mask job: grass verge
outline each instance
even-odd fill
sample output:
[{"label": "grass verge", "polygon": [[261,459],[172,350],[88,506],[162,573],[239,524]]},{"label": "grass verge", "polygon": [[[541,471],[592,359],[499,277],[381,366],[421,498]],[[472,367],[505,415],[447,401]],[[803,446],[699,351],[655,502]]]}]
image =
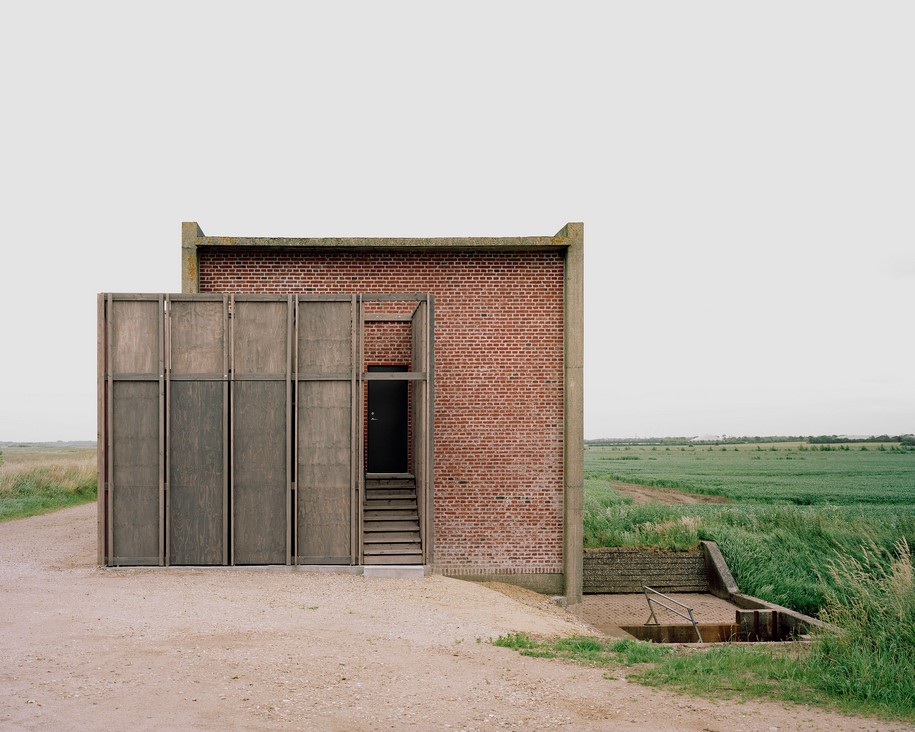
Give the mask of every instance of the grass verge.
[{"label": "grass verge", "polygon": [[97,479],[94,462],[86,460],[60,464],[41,465],[28,462],[16,464],[7,456],[7,461],[0,469],[0,521],[31,516],[90,501],[96,499]]},{"label": "grass verge", "polygon": [[915,591],[912,562],[908,544],[902,540],[890,554],[872,545],[863,560],[835,556],[828,567],[834,589],[827,595],[822,614],[836,629],[817,633],[809,647],[794,644],[746,645],[721,644],[706,648],[669,647],[640,641],[584,637],[539,641],[521,633],[500,637],[494,643],[533,656],[562,658],[589,665],[612,668],[639,666],[627,677],[640,683],[715,698],[767,698],[826,707],[844,712],[915,721]]}]

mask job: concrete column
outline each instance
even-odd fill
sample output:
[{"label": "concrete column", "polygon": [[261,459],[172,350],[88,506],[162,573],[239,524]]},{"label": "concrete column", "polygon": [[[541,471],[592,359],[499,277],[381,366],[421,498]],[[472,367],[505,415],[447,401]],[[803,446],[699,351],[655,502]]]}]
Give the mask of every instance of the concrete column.
[{"label": "concrete column", "polygon": [[564,288],[564,470],[564,530],[563,553],[564,593],[569,604],[580,604],[582,596],[583,529],[583,401],[584,319],[584,223],[569,223],[556,235],[566,237],[569,242],[565,257]]},{"label": "concrete column", "polygon": [[199,293],[199,270],[197,252],[197,241],[204,236],[202,231],[196,222],[182,222],[182,293],[189,294]]}]

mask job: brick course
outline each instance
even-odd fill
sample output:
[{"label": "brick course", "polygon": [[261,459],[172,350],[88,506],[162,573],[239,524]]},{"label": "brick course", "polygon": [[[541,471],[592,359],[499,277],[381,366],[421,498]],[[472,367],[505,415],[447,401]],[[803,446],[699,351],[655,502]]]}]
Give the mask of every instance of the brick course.
[{"label": "brick course", "polygon": [[[563,256],[558,252],[349,252],[266,250],[209,247],[199,253],[199,292],[317,293],[322,294],[429,292],[435,296],[435,432],[434,461],[435,563],[437,571],[456,574],[495,573],[559,573],[563,571]],[[410,363],[409,325],[397,323],[366,324],[366,363]],[[393,308],[397,305],[371,303],[374,307]]]}]

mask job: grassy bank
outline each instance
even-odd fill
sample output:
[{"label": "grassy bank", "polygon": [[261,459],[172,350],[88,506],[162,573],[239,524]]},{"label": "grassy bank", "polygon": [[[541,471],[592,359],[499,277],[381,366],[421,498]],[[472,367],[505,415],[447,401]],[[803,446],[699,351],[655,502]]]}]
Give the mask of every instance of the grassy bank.
[{"label": "grassy bank", "polygon": [[23,447],[3,449],[3,462],[0,466],[0,521],[34,515],[93,500],[96,496],[97,483],[95,450],[82,448],[57,448]]},{"label": "grassy bank", "polygon": [[847,559],[836,560],[827,569],[839,590],[826,598],[822,613],[837,629],[816,634],[810,646],[772,644],[767,646],[722,644],[703,649],[663,646],[640,641],[583,637],[541,641],[519,633],[498,638],[494,644],[515,649],[526,655],[563,658],[585,664],[611,668],[638,666],[627,677],[645,685],[661,686],[708,697],[763,698],[822,706],[848,712],[915,721],[915,595],[909,547],[902,541],[889,555],[873,549],[865,563]]},{"label": "grassy bank", "polygon": [[[825,567],[840,556],[863,562],[876,548],[886,569],[889,553],[902,538],[915,547],[915,452],[871,449],[814,451],[801,444],[774,446],[743,445],[725,450],[698,448],[605,448],[586,448],[586,478],[584,524],[585,546],[647,546],[679,550],[695,546],[700,539],[716,540],[743,591],[815,616],[820,612],[828,594],[839,589]],[[678,488],[688,491],[728,496],[730,503],[693,505],[634,504],[611,488],[614,480]]]},{"label": "grassy bank", "polygon": [[[702,538],[717,541],[742,591],[827,620],[839,630],[818,634],[809,648],[720,646],[704,652],[682,651],[663,653],[632,675],[638,681],[711,696],[770,697],[913,720],[915,716],[915,596],[912,578],[911,546],[915,546],[915,451],[902,445],[818,446],[797,443],[776,445],[586,447],[584,533],[586,546],[644,546],[678,550],[694,547]],[[617,481],[725,497],[725,504],[636,504],[612,487]],[[608,664],[627,665],[618,648],[607,645],[578,659],[592,664],[601,653]],[[548,643],[525,651],[561,655],[570,653]]]}]

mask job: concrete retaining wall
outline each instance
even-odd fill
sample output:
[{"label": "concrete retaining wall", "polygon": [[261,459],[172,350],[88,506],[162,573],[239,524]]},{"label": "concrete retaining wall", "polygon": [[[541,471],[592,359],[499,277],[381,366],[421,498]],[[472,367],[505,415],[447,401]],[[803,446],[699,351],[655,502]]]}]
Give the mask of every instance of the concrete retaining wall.
[{"label": "concrete retaining wall", "polygon": [[593,594],[615,594],[641,592],[641,586],[646,585],[662,592],[705,592],[709,590],[705,557],[701,550],[676,552],[653,551],[630,548],[602,548],[585,550],[583,564],[583,592]]}]

